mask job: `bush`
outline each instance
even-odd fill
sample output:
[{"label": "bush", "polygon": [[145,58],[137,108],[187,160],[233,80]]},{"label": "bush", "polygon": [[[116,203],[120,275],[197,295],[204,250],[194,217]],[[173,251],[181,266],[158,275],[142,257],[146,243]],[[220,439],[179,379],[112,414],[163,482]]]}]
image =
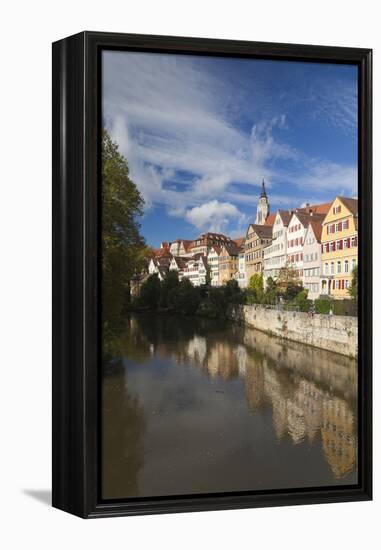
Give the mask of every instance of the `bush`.
[{"label": "bush", "polygon": [[308,290],[302,289],[304,290],[300,291],[290,303],[293,307],[298,307],[299,311],[306,312],[311,311],[313,305],[313,301],[307,298],[308,294]]},{"label": "bush", "polygon": [[333,302],[333,314],[338,315],[357,316],[357,301],[355,300],[343,299],[345,300],[337,300]]},{"label": "bush", "polygon": [[322,297],[314,301],[315,311],[316,313],[321,314],[329,314],[332,307],[332,304],[333,300],[331,299],[327,296],[328,297]]}]

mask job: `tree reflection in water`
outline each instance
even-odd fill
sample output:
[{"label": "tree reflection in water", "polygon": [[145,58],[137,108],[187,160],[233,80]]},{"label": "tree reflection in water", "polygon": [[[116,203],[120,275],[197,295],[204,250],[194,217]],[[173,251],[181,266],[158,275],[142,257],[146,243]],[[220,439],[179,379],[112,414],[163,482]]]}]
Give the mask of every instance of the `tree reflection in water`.
[{"label": "tree reflection in water", "polygon": [[103,436],[102,447],[102,490],[103,498],[124,498],[130,496],[138,495],[138,474],[143,465],[143,441],[145,426],[143,407],[139,403],[138,399],[130,395],[128,388],[126,373],[121,359],[112,360],[109,356],[104,358],[103,366],[104,370],[102,420],[102,432]]},{"label": "tree reflection in water", "polygon": [[[203,469],[199,462],[198,451],[202,452],[218,436],[200,418],[200,429],[206,433],[201,436],[193,426],[201,414],[226,414],[226,420],[217,418],[216,426],[228,426],[241,413],[241,447],[247,445],[247,453],[258,461],[258,444],[275,454],[271,446],[277,442],[280,451],[291,457],[289,446],[300,447],[299,456],[292,450],[292,460],[308,457],[308,448],[314,451],[314,464],[321,455],[330,468],[326,471],[321,467],[318,479],[324,484],[356,482],[357,456],[357,363],[352,359],[292,342],[286,342],[249,328],[201,319],[141,315],[128,318],[126,331],[117,343],[113,343],[114,360],[108,360],[104,370],[103,435],[103,460],[104,498],[112,498],[156,494],[144,472],[144,464],[154,460],[151,456],[170,436],[175,441],[183,423],[188,428],[195,460],[192,468],[200,468],[199,476],[192,486],[211,491],[219,487],[217,481],[201,481]],[[185,452],[187,442],[179,443],[177,451],[169,445],[158,454],[158,464],[164,454],[162,469],[169,463],[186,472],[189,450]],[[236,450],[230,473],[228,460],[220,479],[236,476],[236,468],[251,468],[243,450]],[[177,385],[170,389],[176,371],[166,372],[167,363],[184,368],[197,367],[204,378],[195,380],[186,372]],[[225,395],[223,413],[217,413],[214,397],[209,401],[201,396],[215,386],[207,386],[208,379],[219,384],[215,391]],[[151,365],[147,380],[158,377],[154,384],[156,393],[163,392],[163,400],[159,395],[151,396],[138,381],[147,365]],[[270,422],[272,437],[267,427],[245,432],[250,423],[247,414]],[[262,488],[260,479],[272,478],[266,467],[266,455],[262,474],[258,472],[257,486],[246,485],[246,490]],[[167,479],[170,487],[168,494],[174,494],[179,486],[179,494],[187,488],[182,481],[177,484],[172,477]],[[209,451],[222,463],[224,447],[220,437],[217,448]],[[282,487],[293,486],[298,482],[296,465],[291,480],[281,478]],[[130,372],[134,379],[134,396],[126,381]],[[304,479],[315,479],[313,470],[304,472]],[[242,480],[237,476],[237,489],[242,491]],[[155,414],[162,415],[166,423],[160,423]],[[218,490],[232,490],[232,484]],[[242,410],[242,401],[246,403],[246,414]],[[308,486],[304,480],[299,486]]]}]

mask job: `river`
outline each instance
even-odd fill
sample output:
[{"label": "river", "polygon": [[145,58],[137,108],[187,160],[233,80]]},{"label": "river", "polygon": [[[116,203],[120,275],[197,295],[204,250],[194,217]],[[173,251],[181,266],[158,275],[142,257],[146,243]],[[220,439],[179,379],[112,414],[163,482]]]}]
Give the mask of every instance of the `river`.
[{"label": "river", "polygon": [[103,499],[120,499],[142,497],[348,485],[357,484],[357,362],[347,357],[296,343],[275,338],[253,329],[228,323],[199,319],[146,314],[131,316],[121,337],[108,346],[103,361],[102,396],[102,493]]}]

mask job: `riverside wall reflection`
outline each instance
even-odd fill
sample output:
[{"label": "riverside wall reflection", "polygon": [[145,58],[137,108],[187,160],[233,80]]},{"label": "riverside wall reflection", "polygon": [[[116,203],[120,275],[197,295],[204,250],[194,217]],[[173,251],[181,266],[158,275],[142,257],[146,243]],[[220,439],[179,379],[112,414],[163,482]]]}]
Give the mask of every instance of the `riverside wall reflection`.
[{"label": "riverside wall reflection", "polygon": [[[142,315],[128,318],[126,330],[118,345],[117,354],[144,366],[152,357],[172,361],[180,368],[196,367],[209,378],[226,382],[242,381],[244,389],[243,395],[250,414],[262,412],[271,414],[271,427],[274,439],[280,444],[319,446],[330,469],[333,480],[342,480],[357,469],[357,362],[344,356],[272,337],[248,327],[208,321],[160,316],[153,318]],[[122,394],[128,392],[128,372],[122,390],[118,392],[118,383],[111,383],[112,377],[106,376],[107,405],[116,400],[123,420],[119,427],[119,433],[112,432],[112,424],[105,413],[107,427],[114,435],[112,444],[121,446],[109,453],[111,462],[115,461],[115,451],[125,457],[127,447],[133,443],[138,451],[141,444],[141,434],[145,429],[144,406],[138,399],[129,397],[127,408],[122,404]],[[138,471],[142,468],[143,452],[141,448],[132,468]],[[117,493],[135,494],[132,487],[117,489]],[[120,463],[112,471],[120,471]],[[131,409],[134,418],[131,422]]]}]

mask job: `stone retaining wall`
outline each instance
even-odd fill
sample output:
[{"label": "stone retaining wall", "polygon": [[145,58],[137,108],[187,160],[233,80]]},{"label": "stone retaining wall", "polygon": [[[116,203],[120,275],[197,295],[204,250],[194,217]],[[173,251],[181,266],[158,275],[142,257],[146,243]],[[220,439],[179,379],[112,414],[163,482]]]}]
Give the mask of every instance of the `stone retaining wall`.
[{"label": "stone retaining wall", "polygon": [[299,342],[352,357],[357,357],[358,339],[358,322],[357,317],[315,314],[311,316],[307,313],[269,309],[265,306],[245,305],[232,308],[230,314],[232,320],[242,322],[254,328],[285,339]]}]

